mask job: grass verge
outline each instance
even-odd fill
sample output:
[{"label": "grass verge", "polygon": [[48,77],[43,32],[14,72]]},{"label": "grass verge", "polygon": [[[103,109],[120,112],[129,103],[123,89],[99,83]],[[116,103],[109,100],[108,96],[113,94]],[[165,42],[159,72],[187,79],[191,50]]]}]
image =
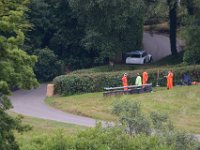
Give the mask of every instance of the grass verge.
[{"label": "grass verge", "polygon": [[125,71],[131,70],[140,71],[146,69],[144,70],[153,69],[161,69],[166,68],[164,69],[174,68],[182,66],[185,66],[185,64],[183,64],[183,59],[184,51],[181,51],[177,56],[173,56],[171,55],[167,56],[160,60],[156,62],[144,64],[142,65],[134,65],[120,64],[116,64],[112,67],[108,65],[103,66],[99,66],[87,69],[82,69],[71,72],[72,73],[82,74],[83,73],[90,73],[107,72]]},{"label": "grass verge", "polygon": [[[28,131],[29,132],[19,133],[15,132],[15,136],[20,148],[24,149],[30,145],[31,145],[32,141],[37,140],[37,139],[51,136],[55,135],[55,133],[60,131],[66,135],[71,136],[71,135],[75,135],[81,130],[87,129],[86,128],[86,127],[70,124],[59,122],[47,120],[41,119],[25,116],[23,116],[22,123],[28,125],[32,126],[32,130]],[[16,117],[17,115],[17,114],[10,111],[8,112],[11,116]]]},{"label": "grass verge", "polygon": [[117,120],[117,116],[112,114],[112,105],[118,101],[127,99],[132,101],[136,101],[141,103],[142,111],[148,114],[153,111],[157,111],[169,114],[170,118],[174,123],[176,127],[189,132],[194,133],[200,133],[200,93],[199,86],[185,86],[181,87],[176,87],[172,90],[166,90],[163,88],[158,88],[153,91],[155,92],[145,94],[135,95],[127,95],[115,97],[109,97],[105,98],[102,93],[91,93],[87,94],[70,96],[66,97],[55,97],[47,98],[46,101],[48,104],[63,111],[79,115],[81,115],[103,120],[113,121]]}]

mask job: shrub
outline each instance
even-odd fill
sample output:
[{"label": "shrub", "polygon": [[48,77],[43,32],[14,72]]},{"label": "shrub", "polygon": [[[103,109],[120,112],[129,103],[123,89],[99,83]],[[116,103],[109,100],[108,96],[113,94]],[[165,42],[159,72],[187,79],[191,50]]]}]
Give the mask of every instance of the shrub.
[{"label": "shrub", "polygon": [[[153,148],[160,149],[186,150],[188,149],[193,150],[197,150],[199,147],[199,141],[195,140],[193,135],[188,134],[184,132],[181,132],[174,130],[172,122],[169,119],[167,114],[162,114],[158,112],[152,112],[150,115],[150,119],[146,119],[148,118],[141,112],[140,105],[138,102],[128,101],[129,100],[125,100],[121,101],[118,101],[113,107],[113,113],[114,113],[119,116],[120,122],[126,126],[125,131],[128,130],[130,135],[134,135],[135,139],[129,143],[134,144],[130,147],[135,147],[135,149],[149,149]],[[143,143],[143,147],[139,147],[142,145],[138,145],[137,140],[140,139],[139,143]],[[146,138],[145,141],[140,140],[141,134],[143,138]]]},{"label": "shrub", "polygon": [[39,135],[35,137],[32,137],[30,144],[24,143],[20,145],[20,149],[25,150],[138,150],[136,149],[145,150],[153,149],[166,150],[172,150],[172,146],[165,143],[158,138],[160,137],[154,136],[149,136],[141,134],[138,135],[133,137],[124,132],[124,129],[117,126],[113,127],[106,127],[108,128],[103,127],[99,124],[94,128],[88,128],[87,130],[81,131],[76,135],[70,136],[71,137],[64,135],[65,134],[59,132],[52,136],[44,136]]},{"label": "shrub", "polygon": [[157,112],[152,112],[150,115],[151,118],[154,126],[156,127],[154,128],[160,129],[162,127],[162,123],[167,121],[168,117],[167,114],[161,114]]},{"label": "shrub", "polygon": [[59,75],[63,73],[63,65],[62,61],[58,60],[57,56],[53,53],[53,51],[47,48],[43,48],[45,49],[38,49],[33,53],[38,56],[38,61],[35,66],[34,70],[36,74],[38,80],[43,81],[49,81],[53,79],[54,77]]},{"label": "shrub", "polygon": [[[55,88],[55,92],[62,95],[69,95],[81,93],[94,92],[102,92],[104,87],[111,87],[122,86],[121,80],[122,76],[124,73],[124,71],[120,71],[118,72],[104,72],[92,73],[94,72],[86,73],[71,73],[67,75],[65,75],[59,76],[54,79]],[[196,66],[184,66],[173,68],[164,68],[159,70],[160,72],[160,77],[158,81],[157,79],[157,75],[158,69],[146,69],[146,70],[149,74],[149,83],[152,83],[154,87],[159,81],[159,85],[164,86],[166,86],[166,80],[163,76],[167,75],[167,70],[172,70],[174,74],[174,84],[180,84],[181,82],[182,74],[187,72],[187,73],[191,75],[193,81],[200,81],[200,65]],[[137,70],[133,71],[127,71],[128,75],[128,79],[129,85],[131,85],[135,84],[136,73],[138,72],[142,73],[141,69],[140,71]]]},{"label": "shrub", "polygon": [[68,137],[64,135],[62,130],[59,130],[54,136],[50,138],[46,141],[45,145],[43,145],[43,150],[47,150],[45,149],[52,150],[71,150],[75,149],[75,142],[74,138],[68,136]]},{"label": "shrub", "polygon": [[65,65],[66,63],[69,70],[73,70],[77,69],[84,68],[92,67],[94,64],[93,59],[95,58],[92,58],[86,55],[87,56],[82,55],[84,56],[80,55],[82,56],[73,56],[67,57],[64,59]]},{"label": "shrub", "polygon": [[185,38],[186,45],[186,49],[184,54],[183,61],[189,64],[200,64],[200,50],[199,52],[200,44],[199,39],[200,35],[200,31],[199,22],[198,24],[199,20],[198,18],[199,14],[197,15],[195,17],[195,15],[186,19],[188,24],[185,29],[183,33],[183,37]]},{"label": "shrub", "polygon": [[126,101],[119,102],[114,105],[113,109],[113,113],[118,115],[120,117],[120,121],[121,123],[126,125],[129,133],[130,135],[135,134],[139,134],[141,133],[146,134],[150,134],[151,130],[150,128],[150,124],[146,117],[143,115],[140,109],[140,105],[139,103],[131,102],[126,100]]},{"label": "shrub", "polygon": [[155,134],[153,135],[149,135],[139,134],[132,136],[124,132],[124,128],[119,126],[109,127],[103,127],[99,124],[94,128],[89,128],[83,131],[79,131],[78,135],[68,136],[64,135],[63,133],[59,132],[52,136],[46,135],[39,135],[31,139],[30,143],[24,143],[20,145],[20,149],[25,150],[139,150],[188,150],[186,149],[193,150],[199,150],[200,143],[191,136],[185,133],[177,132],[170,132],[160,135]]},{"label": "shrub", "polygon": [[104,128],[100,126],[97,126],[97,127],[80,132],[76,141],[76,150],[126,150],[134,150],[138,149],[143,150],[155,149],[164,150],[169,150],[171,149],[171,145],[167,146],[166,143],[161,143],[158,137],[154,136],[146,136],[148,135],[139,134],[133,137],[124,132],[124,129],[117,126],[115,127]]},{"label": "shrub", "polygon": [[24,143],[20,143],[20,150],[75,150],[75,146],[76,136],[67,136],[63,133],[62,129],[60,129],[54,133],[52,134],[54,135],[49,134],[45,134],[35,135],[31,137],[33,138],[23,141],[22,142]]},{"label": "shrub", "polygon": [[193,45],[187,47],[187,49],[184,54],[184,59],[183,57],[184,62],[188,63],[189,64],[200,64],[200,53],[199,46],[197,46],[193,44]]}]

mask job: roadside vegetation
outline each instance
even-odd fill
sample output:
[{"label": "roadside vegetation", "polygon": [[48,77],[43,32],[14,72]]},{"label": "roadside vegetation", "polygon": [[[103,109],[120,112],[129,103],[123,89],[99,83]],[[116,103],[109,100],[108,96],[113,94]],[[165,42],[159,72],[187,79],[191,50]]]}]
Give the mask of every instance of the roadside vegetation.
[{"label": "roadside vegetation", "polygon": [[[23,124],[28,126],[29,128],[30,129],[26,132],[22,133],[15,132],[14,135],[15,133],[16,142],[18,143],[20,150],[39,150],[41,145],[47,143],[49,137],[53,137],[56,135],[61,134],[67,136],[73,136],[77,135],[80,131],[88,129],[87,128],[87,127],[64,123],[53,121],[42,119],[35,118],[26,116],[21,116],[20,114],[20,116],[22,123]],[[16,117],[19,115],[10,111],[8,112],[12,117]],[[43,149],[45,150],[45,146]]]},{"label": "roadside vegetation", "polygon": [[[89,128],[85,129],[81,127],[61,123],[57,123],[50,121],[45,121],[40,119],[26,118],[23,122],[33,125],[34,129],[28,132],[23,135],[16,134],[16,138],[21,150],[62,150],[80,150],[84,149],[101,150],[133,150],[137,149],[146,150],[150,149],[169,150],[186,150],[188,149],[193,150],[197,150],[200,148],[200,144],[194,136],[185,132],[178,130],[174,129],[173,124],[168,117],[167,113],[160,113],[155,110],[148,114],[144,114],[141,110],[142,107],[140,103],[131,101],[123,100],[125,101],[119,101],[113,106],[112,111],[119,119],[116,125],[112,126],[104,127],[99,123],[93,128]],[[64,129],[56,130],[61,127]]]},{"label": "roadside vegetation", "polygon": [[[62,137],[62,135],[69,136],[74,135],[74,136],[78,134],[78,132],[79,132],[86,129],[86,127],[76,126],[78,125],[64,123],[46,120],[42,119],[38,119],[30,117],[23,117],[22,122],[22,123],[30,126],[31,128],[32,129],[22,134],[16,132],[15,135],[17,143],[19,144],[20,150],[32,150],[47,149],[47,145],[49,144],[49,140],[48,142],[49,137],[53,137],[56,135]],[[45,146],[41,147],[41,145],[46,145],[46,148]]]},{"label": "roadside vegetation", "polygon": [[184,130],[193,133],[200,133],[200,109],[199,111],[200,103],[200,99],[199,86],[179,86],[181,87],[176,87],[172,90],[166,90],[166,88],[153,88],[153,92],[144,94],[134,95],[126,95],[114,97],[103,97],[103,93],[93,93],[78,95],[63,97],[57,96],[46,99],[46,102],[51,106],[66,112],[69,112],[74,114],[86,116],[101,120],[116,121],[118,117],[112,113],[112,109],[113,105],[119,101],[127,100],[140,103],[142,107],[142,111],[147,114],[153,111],[159,111],[157,112],[167,113],[171,119],[174,123],[176,128]]}]

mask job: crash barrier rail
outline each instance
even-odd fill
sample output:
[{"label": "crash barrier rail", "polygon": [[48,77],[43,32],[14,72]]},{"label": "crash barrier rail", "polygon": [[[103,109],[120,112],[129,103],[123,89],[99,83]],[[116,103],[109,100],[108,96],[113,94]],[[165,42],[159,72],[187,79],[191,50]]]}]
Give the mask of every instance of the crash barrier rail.
[{"label": "crash barrier rail", "polygon": [[[111,87],[107,88],[109,87],[104,88],[105,92],[104,91],[103,96],[113,96],[127,94],[136,94],[147,93],[152,91],[152,84],[144,84],[140,86],[134,85],[122,87]],[[124,88],[129,88],[126,90],[124,90]]]}]

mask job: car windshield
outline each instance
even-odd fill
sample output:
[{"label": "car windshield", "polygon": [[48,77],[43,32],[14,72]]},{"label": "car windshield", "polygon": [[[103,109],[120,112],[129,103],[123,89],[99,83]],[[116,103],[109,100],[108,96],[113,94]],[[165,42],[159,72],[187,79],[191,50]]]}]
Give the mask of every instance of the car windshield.
[{"label": "car windshield", "polygon": [[128,57],[135,58],[140,58],[140,55],[138,54],[133,54]]},{"label": "car windshield", "polygon": [[147,52],[143,53],[142,57],[144,57],[148,54],[146,53]]}]

